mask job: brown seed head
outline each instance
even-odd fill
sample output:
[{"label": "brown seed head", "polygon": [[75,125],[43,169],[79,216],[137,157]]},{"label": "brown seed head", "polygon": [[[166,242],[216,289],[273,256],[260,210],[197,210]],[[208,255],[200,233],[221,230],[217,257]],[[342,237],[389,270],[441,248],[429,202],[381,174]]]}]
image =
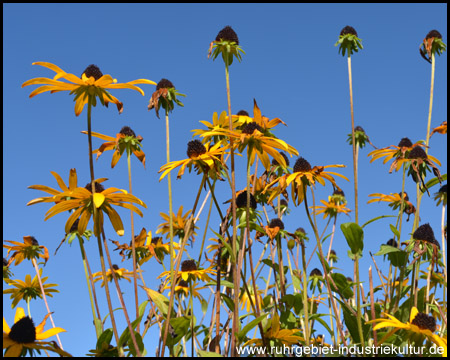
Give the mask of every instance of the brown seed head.
[{"label": "brown seed head", "polygon": [[196,139],[189,142],[187,146],[187,156],[190,158],[197,157],[205,153],[206,153],[206,149],[204,145],[203,145],[201,141]]},{"label": "brown seed head", "polygon": [[[91,64],[85,69],[83,73],[89,78],[89,77],[93,76],[95,80],[96,80],[100,79],[103,75],[103,74],[97,66],[93,64]],[[81,75],[80,78],[82,77]]]},{"label": "brown seed head", "polygon": [[293,169],[294,172],[306,172],[311,170],[311,166],[309,162],[305,159],[303,157],[299,157],[296,162]]},{"label": "brown seed head", "polygon": [[420,329],[425,330],[427,329],[433,332],[436,330],[436,321],[433,317],[423,313],[418,313],[412,321],[412,325],[413,324],[419,327]]},{"label": "brown seed head", "polygon": [[340,33],[341,37],[342,35],[351,34],[357,36],[358,36],[356,31],[353,27],[349,26],[345,26],[341,31]]},{"label": "brown seed head", "polygon": [[239,40],[237,35],[235,31],[229,26],[225,26],[218,34],[216,37],[215,41],[219,41],[223,40],[235,42],[238,46],[239,44]]}]

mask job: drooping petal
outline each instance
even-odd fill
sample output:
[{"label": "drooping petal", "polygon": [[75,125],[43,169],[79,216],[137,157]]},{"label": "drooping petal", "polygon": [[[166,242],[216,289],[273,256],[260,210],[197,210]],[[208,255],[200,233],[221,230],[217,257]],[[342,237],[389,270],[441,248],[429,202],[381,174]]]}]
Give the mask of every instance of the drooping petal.
[{"label": "drooping petal", "polygon": [[24,309],[20,307],[18,307],[16,311],[14,319],[14,323],[16,323],[21,319],[26,316],[25,313]]},{"label": "drooping petal", "polygon": [[66,332],[67,331],[59,327],[54,327],[42,333],[38,333],[36,330],[36,339],[39,340],[43,340],[60,333],[62,332]]},{"label": "drooping petal", "polygon": [[105,195],[104,195],[101,193],[94,193],[93,196],[93,200],[94,204],[96,207],[97,208],[101,207],[105,200]]},{"label": "drooping petal", "polygon": [[[3,332],[7,334],[11,333],[10,332],[10,328],[6,321],[4,317],[3,318]],[[11,288],[10,290],[12,290]]]},{"label": "drooping petal", "polygon": [[[4,355],[6,357],[19,357],[22,351],[23,347],[23,345],[15,342],[12,343],[14,344],[10,346],[7,350]],[[5,342],[3,344],[5,347]]]}]

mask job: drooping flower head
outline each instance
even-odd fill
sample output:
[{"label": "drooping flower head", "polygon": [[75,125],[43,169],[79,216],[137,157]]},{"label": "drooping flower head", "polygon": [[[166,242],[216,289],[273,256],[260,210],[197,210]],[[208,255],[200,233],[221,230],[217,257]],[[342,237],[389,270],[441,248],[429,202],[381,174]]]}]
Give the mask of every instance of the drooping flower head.
[{"label": "drooping flower head", "polygon": [[419,48],[420,54],[424,59],[430,63],[432,58],[432,54],[437,54],[440,56],[442,52],[446,51],[446,44],[442,40],[442,36],[439,31],[435,30],[431,30],[426,36]]},{"label": "drooping flower head", "polygon": [[[358,147],[359,145],[359,148],[363,148],[366,146],[366,142],[367,142],[371,145],[376,149],[377,148],[373,145],[368,136],[364,130],[361,126],[356,126],[354,129],[355,142]],[[347,142],[351,145],[353,144],[352,133],[348,134]]]},{"label": "drooping flower head", "polygon": [[339,39],[335,46],[339,46],[339,53],[343,52],[342,53],[343,57],[347,51],[348,56],[352,55],[354,52],[358,52],[358,48],[363,49],[361,42],[362,41],[358,36],[357,32],[353,27],[349,26],[345,26],[340,33]]},{"label": "drooping flower head", "polygon": [[240,63],[242,57],[241,53],[246,54],[239,45],[239,40],[237,35],[235,31],[230,26],[226,26],[221,30],[220,30],[215,39],[215,40],[210,43],[208,54],[208,59],[211,55],[214,61],[220,53],[226,65],[227,66],[231,65],[233,61],[233,57],[237,58]]},{"label": "drooping flower head", "polygon": [[165,109],[166,115],[174,109],[174,103],[182,107],[185,105],[177,99],[177,96],[181,96],[185,97],[186,95],[178,92],[173,84],[170,80],[164,78],[159,81],[157,85],[156,90],[149,101],[148,110],[154,109],[157,116],[159,119],[159,110],[161,106]]}]

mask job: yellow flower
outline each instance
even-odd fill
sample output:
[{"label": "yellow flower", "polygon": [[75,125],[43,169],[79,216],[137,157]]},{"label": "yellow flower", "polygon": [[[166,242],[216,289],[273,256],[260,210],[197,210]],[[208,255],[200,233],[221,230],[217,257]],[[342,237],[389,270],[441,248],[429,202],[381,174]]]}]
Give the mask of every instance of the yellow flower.
[{"label": "yellow flower", "polygon": [[[113,169],[120,159],[122,155],[125,150],[132,152],[145,167],[145,153],[140,149],[143,138],[140,135],[136,136],[132,129],[127,126],[124,126],[114,139],[113,137],[94,132],[90,132],[92,136],[108,141],[101,145],[99,149],[93,150],[93,153],[97,153],[97,160],[101,154],[102,155],[104,151],[115,150],[113,155],[111,165]],[[82,131],[83,134],[88,134],[88,131]]]},{"label": "yellow flower", "polygon": [[[8,266],[15,260],[15,265],[19,265],[22,261],[26,259],[30,260],[37,257],[43,258],[47,263],[49,256],[48,249],[44,246],[39,244],[35,238],[31,236],[23,236],[24,242],[22,243],[14,241],[6,240],[4,241],[14,245],[15,246],[7,245],[3,245],[4,248],[8,249],[7,255],[9,255],[10,251],[15,251],[10,258],[8,262]],[[45,252],[42,254],[42,250]]]},{"label": "yellow flower", "polygon": [[[202,120],[198,121],[204,125],[208,128],[206,130],[202,129],[196,129],[192,130],[194,137],[198,135],[204,137],[204,141],[211,141],[216,144],[220,142],[227,143],[226,139],[226,135],[202,136],[212,130],[223,129],[229,129],[229,122],[227,112],[223,111],[218,118],[217,112],[214,112],[213,115],[212,123]],[[236,121],[238,119],[233,116],[233,121]],[[235,127],[233,122],[233,130]]]},{"label": "yellow flower", "polygon": [[381,341],[379,341],[379,346],[383,343],[392,335],[399,330],[403,329],[411,335],[422,335],[437,345],[444,348],[443,358],[447,356],[447,343],[446,338],[442,338],[435,334],[434,333],[436,329],[436,322],[434,318],[425,314],[419,312],[416,307],[412,307],[409,322],[403,323],[394,317],[388,314],[383,314],[390,318],[388,319],[376,319],[366,322],[369,323],[378,323],[374,326],[374,330],[378,330],[387,327],[393,327],[394,329],[387,333]]},{"label": "yellow flower", "polygon": [[[104,178],[95,180],[95,194],[92,193],[92,187],[90,182],[84,188],[80,187],[71,188],[50,198],[39,198],[31,201],[26,205],[31,205],[43,201],[48,202],[52,201],[56,204],[47,211],[45,219],[46,220],[61,212],[74,210],[68,219],[65,226],[65,232],[69,233],[74,222],[79,218],[78,228],[78,232],[81,236],[86,229],[88,223],[93,213],[93,204],[99,211],[99,222],[94,218],[94,235],[100,236],[100,230],[103,226],[103,213],[107,213],[112,225],[119,236],[124,235],[124,229],[122,221],[116,210],[113,209],[112,205],[124,207],[136,213],[142,217],[142,212],[135,206],[132,203],[138,204],[146,208],[146,204],[133,195],[124,190],[113,187],[105,189],[100,183],[108,179]],[[50,192],[43,185],[34,185],[32,188]]]},{"label": "yellow flower", "polygon": [[263,119],[255,100],[254,113],[254,119],[258,120],[260,124],[255,121],[249,122],[244,124],[241,129],[231,130],[224,128],[217,128],[201,133],[200,136],[207,138],[215,136],[223,136],[234,140],[234,145],[241,154],[246,147],[251,166],[254,162],[257,155],[264,167],[268,170],[271,164],[268,155],[271,155],[280,165],[286,166],[285,159],[277,149],[282,149],[290,154],[298,155],[297,150],[282,140],[278,139],[272,135],[268,129],[278,123],[279,119],[274,119],[272,123]]},{"label": "yellow flower", "polygon": [[[182,280],[187,281],[199,279],[205,282],[208,282],[212,280],[208,274],[214,275],[216,274],[215,270],[211,268],[203,269],[198,269],[195,260],[184,260],[181,265],[181,271],[178,271],[177,275],[177,279],[182,277]],[[170,278],[170,271],[165,271],[156,278],[161,278],[165,276]]]},{"label": "yellow flower", "polygon": [[433,129],[430,135],[430,138],[434,133],[447,134],[447,121],[444,121],[442,124],[437,127]]},{"label": "yellow flower", "polygon": [[332,217],[336,217],[338,213],[343,213],[347,215],[351,210],[345,207],[345,204],[337,204],[333,201],[331,196],[328,197],[328,202],[321,200],[319,201],[325,206],[317,206],[313,209],[316,215],[323,213],[324,214],[324,218],[325,220],[328,216]]},{"label": "yellow flower", "polygon": [[[402,201],[401,197],[401,193],[391,193],[387,195],[380,193],[374,193],[368,195],[373,198],[366,203],[373,203],[377,201],[380,202],[382,201],[390,203],[388,205],[394,210],[395,210],[401,207]],[[407,222],[409,220],[409,216],[417,211],[414,206],[411,202],[410,203],[408,194],[405,192],[403,193],[404,205],[404,211],[408,216]]]},{"label": "yellow flower", "polygon": [[[114,281],[113,280],[113,276],[112,272],[113,270],[118,280],[123,279],[127,280],[127,281],[131,282],[131,278],[133,278],[133,272],[129,271],[124,268],[120,268],[116,265],[115,264],[111,267],[114,269],[108,269],[106,272],[106,278],[108,282]],[[93,274],[94,282],[99,282],[97,281],[102,280],[101,287],[105,286],[104,285],[104,279],[101,271]],[[137,272],[141,272],[141,270],[137,270]]]},{"label": "yellow flower", "polygon": [[[280,329],[280,321],[279,317],[277,313],[275,313],[271,320],[271,326],[269,330],[263,334],[266,339],[277,341],[283,344],[288,346],[293,345],[298,345],[302,342],[304,342],[304,338],[300,336],[295,334],[302,331],[299,329]],[[259,346],[263,346],[263,343],[261,339],[251,339],[244,344],[243,347],[250,345]]]},{"label": "yellow flower", "polygon": [[[75,99],[75,116],[80,115],[85,105],[90,101],[93,106],[96,106],[96,97],[98,97],[103,106],[108,106],[109,101],[115,103],[120,113],[123,111],[123,105],[119,100],[109,93],[106,89],[130,89],[138,91],[144,96],[144,92],[135,84],[146,84],[157,85],[153,81],[145,79],[140,79],[124,83],[119,83],[109,75],[103,75],[99,68],[94,65],[88,66],[82,74],[81,78],[71,73],[67,73],[57,66],[47,62],[36,62],[32,65],[39,65],[48,68],[56,73],[53,79],[40,77],[28,80],[22,84],[22,88],[29,85],[42,85],[33,91],[29,96],[31,98],[48,90],[52,93],[62,91],[70,91],[70,94],[76,94]],[[68,82],[57,80],[62,79],[69,81]]]},{"label": "yellow flower", "polygon": [[[183,210],[183,206],[180,206],[179,210],[178,210],[177,214],[173,213],[172,212],[173,234],[174,236],[178,236],[181,239],[183,239],[185,234],[185,229],[187,222],[187,220],[192,210],[187,211],[184,215],[182,214]],[[169,215],[161,212],[160,215],[165,221],[165,222],[159,225],[156,234],[166,234],[167,239],[170,233],[169,220]],[[196,236],[195,229],[199,228],[196,225],[192,234],[192,239]]]},{"label": "yellow flower", "polygon": [[262,131],[270,130],[274,127],[280,123],[287,126],[285,122],[278,118],[270,119],[262,115],[260,110],[257,105],[255,98],[254,101],[254,117],[252,118],[248,116],[242,115],[232,115],[232,119],[236,122],[237,126],[244,125],[248,123],[254,122],[260,126],[264,130]]},{"label": "yellow flower", "polygon": [[[252,309],[251,304],[247,291],[244,291],[241,296],[240,300],[242,304],[241,309],[242,311],[245,307],[248,314]],[[261,295],[265,292],[262,290],[257,289],[259,306],[259,309],[261,309],[263,299]],[[254,293],[253,287],[249,287],[249,289],[251,300],[252,301],[254,306],[256,307],[256,299]]]},{"label": "yellow flower", "polygon": [[220,143],[214,145],[208,144],[203,145],[199,140],[194,140],[189,142],[187,152],[188,158],[183,160],[173,161],[168,163],[161,167],[159,173],[163,172],[159,180],[160,181],[171,171],[180,166],[181,167],[177,175],[177,179],[180,179],[184,173],[186,167],[191,171],[192,165],[198,170],[198,174],[207,171],[211,178],[220,178],[220,171],[225,165],[222,159],[226,149],[226,146],[222,147]]},{"label": "yellow flower", "polygon": [[327,168],[334,167],[342,168],[346,165],[337,165],[315,166],[312,168],[308,161],[301,157],[299,157],[294,166],[292,174],[286,174],[280,177],[268,184],[264,192],[268,191],[272,186],[278,183],[278,186],[275,188],[268,201],[270,202],[278,195],[284,191],[291,184],[291,188],[292,198],[296,206],[302,203],[304,198],[303,186],[315,186],[316,181],[317,182],[324,186],[325,184],[325,180],[329,181],[333,186],[339,189],[332,175],[338,176],[348,181],[348,178],[340,174],[333,172],[323,171]]},{"label": "yellow flower", "polygon": [[[39,282],[37,275],[31,281],[31,276],[27,274],[24,281],[18,279],[14,280],[4,279],[7,284],[12,286],[16,288],[3,290],[3,294],[11,294],[10,298],[14,299],[12,303],[12,308],[14,308],[18,303],[22,299],[27,302],[31,299],[35,299],[38,297],[42,298],[42,294]],[[41,278],[41,279],[45,294],[51,297],[53,292],[60,292],[57,290],[52,288],[58,286],[57,284],[45,284],[48,277]],[[42,274],[42,269],[39,269],[41,276]]]},{"label": "yellow flower", "polygon": [[59,327],[56,327],[46,331],[44,331],[45,324],[47,319],[50,315],[50,313],[46,315],[41,323],[36,328],[33,321],[29,316],[25,316],[24,308],[18,307],[15,314],[14,325],[10,328],[4,317],[3,320],[3,349],[7,349],[4,355],[6,357],[18,357],[22,355],[24,350],[32,352],[34,349],[52,351],[57,353],[62,356],[71,356],[71,355],[52,344],[52,342],[35,341],[38,340],[43,340],[62,332],[67,331]]},{"label": "yellow flower", "polygon": [[[183,294],[186,298],[189,294],[190,290],[189,284],[184,280],[182,279],[181,278],[175,287],[175,293],[178,294]],[[192,292],[193,296],[198,298],[201,301],[205,299],[202,296],[199,292],[199,290],[201,290],[205,288],[206,287],[198,287],[199,283],[195,281],[192,285]],[[164,288],[164,290],[170,289],[171,287],[168,283]],[[168,294],[170,298],[170,290]]]}]

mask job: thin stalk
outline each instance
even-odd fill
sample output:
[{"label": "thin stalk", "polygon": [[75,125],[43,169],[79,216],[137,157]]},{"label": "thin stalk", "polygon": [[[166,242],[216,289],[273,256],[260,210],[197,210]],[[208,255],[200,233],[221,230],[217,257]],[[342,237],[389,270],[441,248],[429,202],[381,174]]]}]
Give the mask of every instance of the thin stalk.
[{"label": "thin stalk", "polygon": [[441,226],[442,246],[442,251],[444,270],[444,279],[445,279],[443,287],[443,304],[446,304],[445,300],[447,292],[447,277],[446,256],[446,252],[445,241],[446,243],[445,234],[445,206],[443,203],[442,210]]},{"label": "thin stalk", "polygon": [[[132,243],[132,248],[133,270],[133,278],[135,298],[136,316],[136,320],[139,316],[139,310],[138,291],[137,282],[136,259],[135,236],[134,228],[134,224],[133,211],[130,210],[131,231]],[[132,186],[131,167],[131,163],[130,159],[131,155],[128,147],[127,152],[128,178],[129,182],[129,193],[132,194]],[[136,330],[139,334],[140,331],[140,323],[138,323]]]},{"label": "thin stalk", "polygon": [[[97,317],[95,312],[93,296],[91,286],[90,279],[90,275],[87,268],[86,261],[87,261],[83,245],[82,243],[83,241],[80,236],[78,238],[81,252],[82,256],[83,264],[85,272],[85,276],[86,278],[89,295],[91,306],[93,316],[94,320],[97,319],[101,319],[100,316]],[[95,326],[96,333],[97,339],[100,337],[102,331],[97,329],[97,326]],[[97,306],[97,310],[98,310],[98,306],[96,301],[95,305]]]},{"label": "thin stalk", "polygon": [[352,81],[351,60],[350,52],[348,55],[348,66],[349,84],[350,100],[351,114],[352,134],[352,138],[353,160],[354,182],[355,204],[355,221],[358,225],[358,189],[357,166],[357,155],[355,139],[354,122],[353,99]]},{"label": "thin stalk", "polygon": [[[212,210],[213,200],[211,199],[207,218],[205,226],[204,234],[202,240],[198,262],[198,264],[200,264],[202,255],[207,232],[208,227],[210,219],[211,212]],[[214,187],[214,184],[213,185]]]},{"label": "thin stalk", "polygon": [[[53,328],[56,328],[52,315],[52,313],[49,308],[45,292],[37,264],[36,260],[32,257],[32,263],[35,269],[38,280],[40,287],[43,299],[52,324]],[[58,341],[59,347],[63,350],[62,344],[58,334],[56,334],[56,335]]]},{"label": "thin stalk", "polygon": [[[230,138],[231,177],[232,205],[232,225],[233,229],[232,242],[232,250],[235,256],[237,255],[236,250],[236,237],[237,233],[236,222],[236,200],[235,177],[235,167],[233,143],[233,139]],[[231,355],[236,357],[236,335],[238,332],[239,310],[239,301],[235,300],[235,305],[233,313],[233,318],[231,338],[231,346],[232,350]],[[229,130],[232,132],[233,128],[231,106],[230,89],[229,72],[228,55],[225,58],[225,70],[227,94],[229,124]],[[239,293],[239,283],[237,282],[239,274],[236,264],[233,264],[235,273],[233,277],[234,281],[234,288],[235,298]]]},{"label": "thin stalk", "polygon": [[332,233],[329,246],[327,257],[327,262],[329,261],[332,248],[332,245],[335,233],[336,224],[337,220],[337,216],[335,216],[334,219],[334,221],[332,229]]},{"label": "thin stalk", "polygon": [[430,135],[431,120],[432,114],[433,99],[434,89],[435,69],[435,56],[434,52],[432,52],[431,61],[432,68],[431,69],[431,77],[430,96],[429,107],[428,120],[427,129],[426,142],[426,146],[425,150],[427,154],[428,152],[429,141]]},{"label": "thin stalk", "polygon": [[30,299],[32,298],[28,297],[27,298],[26,303],[27,301],[27,307],[28,315],[31,319],[32,315],[31,317],[30,304]]},{"label": "thin stalk", "polygon": [[190,310],[191,322],[190,327],[191,325],[191,356],[193,359],[194,355],[194,321],[193,306],[193,289],[192,280],[191,280],[189,285],[190,289],[190,294],[189,305],[188,305]]},{"label": "thin stalk", "polygon": [[[184,248],[188,238],[191,236],[191,233],[195,225],[193,221],[194,216],[205,179],[207,179],[207,175],[204,174],[198,191],[191,215],[186,223],[185,230],[185,235],[182,242],[179,252],[176,258],[175,270],[172,277],[176,279],[178,274],[178,270],[181,263],[181,259],[183,254]],[[175,290],[175,282],[171,280],[171,289],[168,309],[165,328],[164,333],[161,350],[161,357],[164,357],[165,350],[165,346],[167,338],[171,315],[171,310],[173,306]],[[170,255],[172,260],[172,252]]]},{"label": "thin stalk", "polygon": [[306,345],[308,348],[310,344],[309,316],[308,311],[308,305],[307,282],[307,277],[306,272],[307,264],[306,266],[305,246],[304,241],[301,241],[302,254],[303,276],[302,275],[303,281],[303,296],[304,322],[304,329]]},{"label": "thin stalk", "polygon": [[[345,346],[346,344],[345,337],[343,333],[343,328],[339,319],[338,314],[338,310],[335,301],[334,296],[333,298],[330,285],[330,281],[333,282],[334,288],[338,289],[331,277],[327,276],[329,275],[327,269],[326,270],[325,258],[323,254],[322,248],[318,232],[316,227],[315,227],[308,208],[306,189],[306,185],[303,184],[304,198],[305,207],[308,219],[313,229],[316,239],[317,244],[319,251],[319,256],[324,272],[324,276],[326,281],[327,289],[331,302],[337,323],[337,327],[341,333],[341,337]],[[312,193],[313,193],[312,187],[311,189]],[[313,204],[313,205],[315,209],[315,204]]]},{"label": "thin stalk", "polygon": [[[106,280],[106,271],[102,247],[100,236],[95,236],[97,237],[97,241],[102,271],[102,275],[105,280],[105,290],[112,327],[117,346],[119,346],[119,338],[115,321],[110,295],[108,283]],[[88,129],[89,165],[90,166],[91,188],[92,194],[95,195],[94,169],[92,153],[92,139],[91,122],[91,118],[92,104],[90,96],[88,99],[87,121]],[[96,206],[93,206],[93,215],[95,223],[98,219],[98,212]],[[118,350],[119,351],[119,355],[123,356],[123,350],[121,345]]]},{"label": "thin stalk", "polygon": [[[374,293],[373,284],[372,271],[372,267],[370,266],[368,271],[369,275],[370,296],[371,312],[371,314],[372,320],[376,318],[375,310]],[[374,345],[377,349],[378,345],[377,334],[376,330],[373,330],[373,333]]]},{"label": "thin stalk", "polygon": [[[173,220],[172,218],[173,214],[172,195],[171,178],[171,174],[169,171],[168,176],[168,185],[169,207],[169,224],[170,244],[169,248],[170,254],[170,276],[171,286],[174,282],[174,277],[173,270],[174,272],[173,255],[172,257],[173,251]],[[166,160],[168,164],[170,161],[170,143],[169,124],[169,120],[168,111],[166,110],[165,118],[166,122]],[[172,309],[170,306],[168,312],[169,315]],[[164,348],[163,351],[164,354]]]}]

